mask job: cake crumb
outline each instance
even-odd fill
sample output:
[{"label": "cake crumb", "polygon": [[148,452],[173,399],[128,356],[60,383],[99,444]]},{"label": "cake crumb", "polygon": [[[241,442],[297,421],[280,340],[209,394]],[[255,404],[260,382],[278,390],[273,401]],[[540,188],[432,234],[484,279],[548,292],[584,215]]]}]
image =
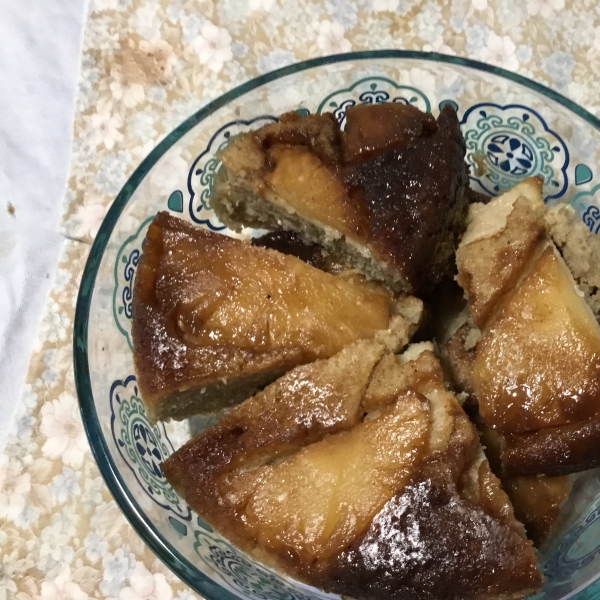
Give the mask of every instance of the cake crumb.
[{"label": "cake crumb", "polygon": [[547,230],[561,253],[575,280],[597,319],[600,315],[600,238],[589,230],[584,223],[580,221],[574,208],[570,205],[560,204],[547,211],[545,218]]},{"label": "cake crumb", "polygon": [[7,213],[13,217],[15,217],[16,211],[14,205],[10,202],[8,202],[7,205]]}]

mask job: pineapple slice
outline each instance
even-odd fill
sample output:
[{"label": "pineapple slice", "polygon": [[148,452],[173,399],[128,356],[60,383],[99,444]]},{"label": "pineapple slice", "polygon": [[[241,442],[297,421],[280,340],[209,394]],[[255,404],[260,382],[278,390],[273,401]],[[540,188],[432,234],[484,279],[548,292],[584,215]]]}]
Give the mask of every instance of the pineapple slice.
[{"label": "pineapple slice", "polygon": [[478,345],[474,367],[474,387],[481,415],[486,424],[502,432],[517,433],[562,425],[586,419],[600,412],[600,328],[584,299],[579,295],[569,270],[553,246],[548,246],[497,317],[491,324]]},{"label": "pineapple slice", "polygon": [[295,366],[335,354],[348,344],[391,328],[393,338],[410,336],[420,318],[421,302],[413,298],[394,299],[382,288],[326,273],[290,256],[198,228],[165,213],[159,213],[148,230],[136,276],[133,299],[132,331],[135,366],[141,393],[151,421],[212,413],[240,402]]},{"label": "pineapple slice", "polygon": [[381,288],[368,287],[322,272],[294,257],[200,230],[190,239],[184,239],[180,232],[167,231],[163,235],[164,252],[157,279],[157,298],[174,316],[185,341],[200,346],[231,346],[251,349],[256,352],[266,352],[279,348],[301,347],[309,360],[333,355],[354,340],[371,336],[378,330],[387,328],[392,304],[391,296]]},{"label": "pineapple slice", "polygon": [[406,597],[443,597],[449,588],[457,599],[522,598],[540,588],[541,580],[534,552],[481,451],[477,434],[454,396],[445,390],[441,368],[428,344],[414,345],[400,358],[386,350],[382,340],[365,340],[354,343],[332,358],[299,367],[227,414],[223,419],[170,456],[161,467],[169,482],[210,525],[255,557],[325,591],[370,600]]},{"label": "pineapple slice", "polygon": [[306,448],[280,464],[264,467],[252,473],[253,483],[244,478],[244,485],[251,485],[254,491],[245,508],[245,520],[249,529],[264,547],[279,554],[293,553],[303,562],[326,559],[344,548],[362,532],[381,508],[407,481],[427,450],[430,425],[429,406],[415,392],[405,392],[404,396],[377,419],[360,424],[350,431],[334,435]]},{"label": "pineapple slice", "polygon": [[301,214],[306,218],[321,225],[337,237],[344,235],[354,238],[366,236],[368,225],[365,218],[364,211],[350,196],[347,189],[329,168],[315,155],[304,146],[274,146],[268,153],[269,162],[275,165],[272,171],[265,175],[265,183],[273,193],[266,195],[273,203]]}]

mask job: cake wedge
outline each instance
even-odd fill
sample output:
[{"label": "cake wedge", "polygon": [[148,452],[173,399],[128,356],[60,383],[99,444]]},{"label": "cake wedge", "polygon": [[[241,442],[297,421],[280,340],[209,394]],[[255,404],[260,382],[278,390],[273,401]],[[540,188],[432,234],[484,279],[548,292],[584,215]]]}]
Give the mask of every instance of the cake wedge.
[{"label": "cake wedge", "polygon": [[342,279],[321,271],[291,256],[199,228],[166,213],[159,213],[148,229],[136,275],[133,296],[132,332],[135,365],[140,391],[151,422],[171,418],[180,419],[229,407],[246,398],[296,365],[331,356],[353,341],[374,336],[376,332],[388,329],[393,322],[404,331],[406,344],[420,319],[421,302],[414,298],[395,299],[381,287]]},{"label": "cake wedge", "polygon": [[473,389],[482,423],[499,433],[502,470],[507,476],[562,475],[600,466],[600,327],[583,293],[578,288],[568,267],[546,230],[545,211],[541,195],[541,180],[529,179],[485,205],[472,205],[470,222],[457,252],[458,281],[465,291],[471,315],[481,337],[476,346],[473,368]]},{"label": "cake wedge", "polygon": [[412,293],[417,290],[431,288],[452,266],[452,256],[464,227],[468,204],[465,192],[468,178],[464,159],[465,147],[455,111],[447,104],[436,119],[414,107],[398,104],[351,107],[346,114],[346,132],[341,132],[332,114],[299,116],[295,113],[283,114],[279,122],[237,136],[221,153],[223,167],[216,178],[210,205],[229,228],[239,230],[244,226],[297,232],[307,243],[317,243],[371,279],[383,282],[391,291]]}]

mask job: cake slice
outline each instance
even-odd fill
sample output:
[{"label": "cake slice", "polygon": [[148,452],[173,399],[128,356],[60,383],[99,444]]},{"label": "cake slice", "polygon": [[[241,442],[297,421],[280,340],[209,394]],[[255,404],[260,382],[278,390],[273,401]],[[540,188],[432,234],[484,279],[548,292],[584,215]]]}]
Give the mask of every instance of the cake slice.
[{"label": "cake slice", "polygon": [[214,528],[257,559],[307,583],[331,592],[362,600],[423,599],[521,599],[541,588],[541,578],[533,549],[481,451],[475,431],[456,399],[444,387],[442,372],[428,344],[416,346],[399,358],[389,351],[395,344],[375,340],[354,342],[332,358],[297,367],[252,398],[231,410],[220,422],[183,446],[161,465],[167,479],[192,508]]},{"label": "cake slice", "polygon": [[474,329],[466,322],[453,332],[449,339],[445,340],[442,347],[446,365],[454,387],[464,398],[463,404],[473,416],[473,420],[480,434],[481,441],[493,472],[500,478],[503,488],[509,497],[516,517],[525,527],[528,536],[538,548],[551,539],[556,531],[556,525],[562,508],[569,496],[574,482],[574,475],[550,476],[541,475],[519,476],[509,476],[505,474],[502,465],[502,436],[492,428],[485,426],[482,420],[477,414],[477,400],[474,394],[473,371],[475,359],[475,344],[472,339]]},{"label": "cake slice", "polygon": [[151,422],[171,418],[181,419],[197,414],[214,412],[241,401],[294,366],[338,353],[345,345],[359,339],[372,337],[378,330],[386,330],[392,322],[403,331],[407,342],[420,318],[421,302],[411,297],[396,301],[381,287],[338,278],[308,265],[294,257],[195,227],[166,213],[159,213],[148,229],[136,277],[133,298],[132,332],[135,364],[139,388]]},{"label": "cake slice", "polygon": [[408,292],[430,288],[452,268],[452,256],[463,230],[468,207],[466,194],[467,172],[464,160],[465,148],[455,111],[449,105],[444,108],[437,119],[410,106],[391,104],[382,106],[355,107],[346,112],[346,134],[339,131],[332,115],[312,115],[302,118],[294,113],[283,115],[278,123],[269,124],[256,131],[245,133],[232,140],[220,156],[224,166],[216,178],[211,203],[219,218],[232,229],[240,230],[242,226],[296,231],[307,243],[317,243],[371,279],[383,282],[390,290]]},{"label": "cake slice", "polygon": [[482,421],[500,434],[502,468],[506,475],[562,475],[600,465],[600,327],[564,261],[546,232],[540,181],[527,180],[506,195],[495,199],[484,206],[472,205],[472,218],[457,253],[458,281],[465,291],[471,315],[482,336],[475,349],[473,388]]}]

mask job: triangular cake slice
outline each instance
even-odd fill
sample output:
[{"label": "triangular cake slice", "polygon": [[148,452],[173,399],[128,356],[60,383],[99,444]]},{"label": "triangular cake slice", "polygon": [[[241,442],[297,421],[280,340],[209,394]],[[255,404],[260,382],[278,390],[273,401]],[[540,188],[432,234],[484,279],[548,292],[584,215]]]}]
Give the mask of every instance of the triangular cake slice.
[{"label": "triangular cake slice", "polygon": [[[475,351],[473,386],[482,421],[501,435],[502,466],[507,475],[564,474],[600,465],[600,327],[561,256],[545,231],[540,182],[527,180],[509,193],[480,206],[473,205],[473,216],[457,253],[458,280],[465,290],[471,314],[482,335]],[[498,218],[498,210],[506,207],[504,220]],[[489,221],[493,226],[490,231],[484,225]]]},{"label": "triangular cake slice", "polygon": [[482,420],[477,414],[477,401],[474,395],[473,373],[475,358],[475,344],[472,339],[478,333],[466,322],[454,331],[448,332],[450,338],[441,340],[445,366],[451,380],[454,389],[460,393],[463,399],[463,406],[473,414],[473,420],[479,431],[483,446],[493,472],[500,478],[503,488],[509,497],[517,519],[525,526],[528,536],[538,548],[554,537],[561,510],[569,496],[575,479],[575,475],[549,476],[542,475],[518,476],[505,475],[502,465],[502,436],[492,428],[485,426]]},{"label": "triangular cake slice", "polygon": [[378,106],[358,106],[346,110],[346,132],[340,132],[332,114],[301,116],[294,113],[283,115],[278,123],[268,124],[258,130],[242,134],[231,141],[221,155],[224,167],[216,178],[211,204],[221,220],[236,231],[243,226],[296,231],[307,243],[317,243],[370,278],[383,282],[390,290],[408,292],[430,288],[451,268],[452,256],[464,227],[468,204],[466,194],[467,173],[464,161],[465,148],[455,111],[448,104],[441,112],[437,120],[413,107],[397,103]]},{"label": "triangular cake slice", "polygon": [[406,344],[420,319],[421,303],[413,297],[396,301],[381,287],[339,278],[310,266],[294,257],[196,227],[165,213],[159,213],[149,227],[137,269],[133,298],[132,330],[135,366],[140,390],[151,422],[168,418],[183,418],[224,408],[242,400],[296,365],[331,356],[353,341],[371,337],[378,331],[387,329],[392,322],[404,330]]},{"label": "triangular cake slice", "polygon": [[162,464],[164,474],[177,491],[210,525],[248,553],[283,572],[327,591],[363,600],[428,599],[483,600],[523,598],[539,589],[541,580],[534,551],[482,453],[475,430],[453,395],[445,390],[442,373],[429,344],[413,347],[399,359],[378,339],[355,342],[330,359],[295,368],[254,397],[231,410],[222,420],[182,447]]}]

